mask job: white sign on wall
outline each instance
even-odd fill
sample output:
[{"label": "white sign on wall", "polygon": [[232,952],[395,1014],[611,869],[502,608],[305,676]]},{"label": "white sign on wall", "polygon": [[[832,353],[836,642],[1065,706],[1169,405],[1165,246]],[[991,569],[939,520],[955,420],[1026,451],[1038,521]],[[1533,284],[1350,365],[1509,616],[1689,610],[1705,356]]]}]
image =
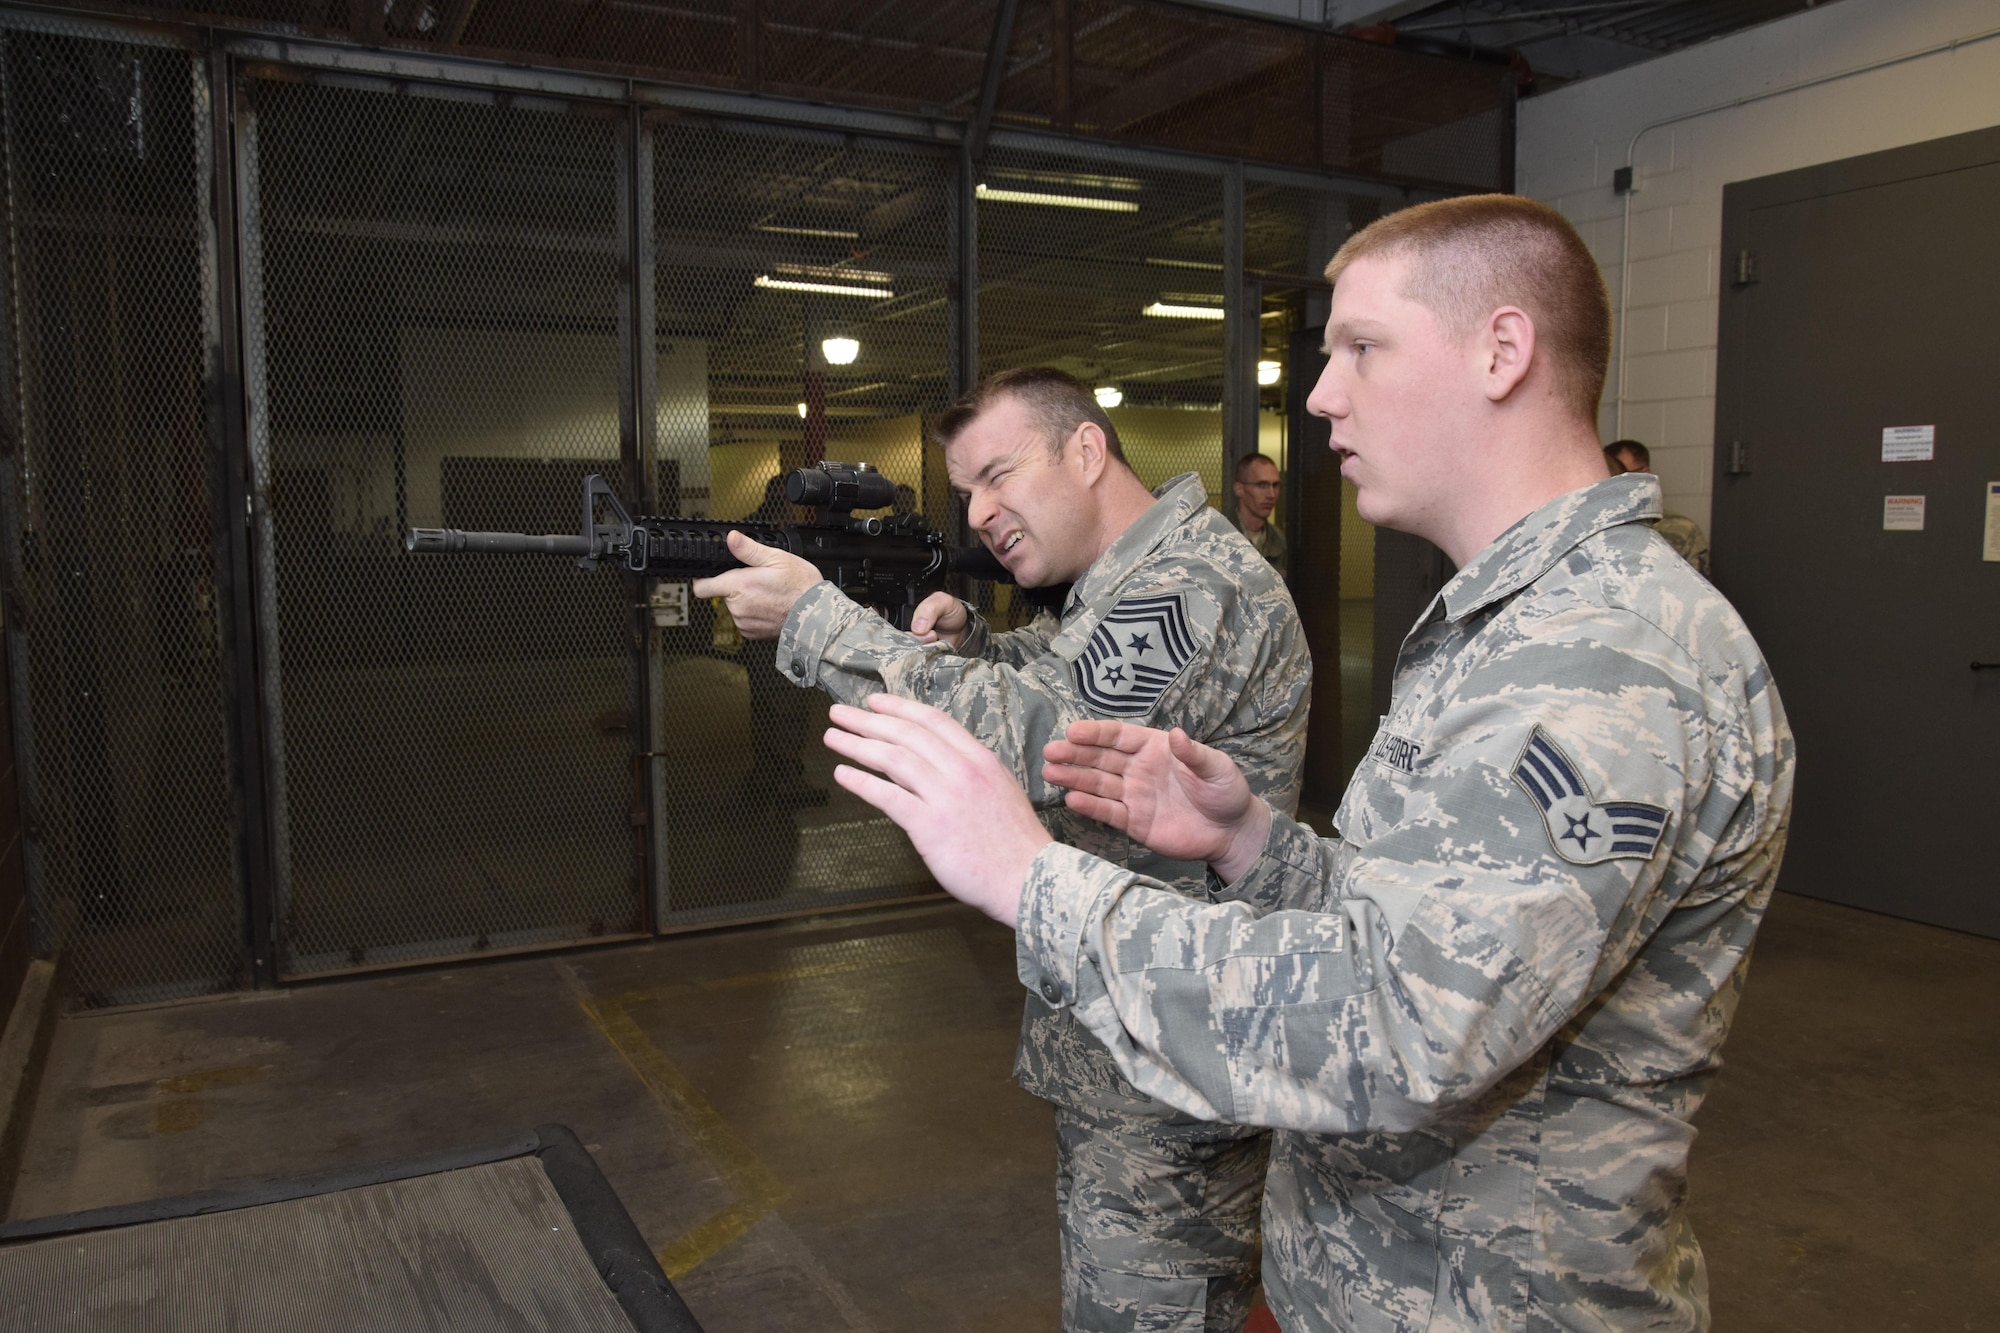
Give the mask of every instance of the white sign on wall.
[{"label": "white sign on wall", "polygon": [[1885,427],[1882,432],[1882,462],[1930,461],[1934,459],[1935,425]]},{"label": "white sign on wall", "polygon": [[1913,496],[1885,496],[1883,518],[1883,531],[1920,531],[1924,529],[1926,497],[1921,495]]}]

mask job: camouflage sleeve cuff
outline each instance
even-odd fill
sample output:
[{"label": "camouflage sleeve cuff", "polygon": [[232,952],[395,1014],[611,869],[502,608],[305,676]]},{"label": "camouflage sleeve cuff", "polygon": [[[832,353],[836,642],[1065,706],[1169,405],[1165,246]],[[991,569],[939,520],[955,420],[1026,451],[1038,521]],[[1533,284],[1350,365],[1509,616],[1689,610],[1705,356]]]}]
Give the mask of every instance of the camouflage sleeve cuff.
[{"label": "camouflage sleeve cuff", "polygon": [[777,641],[774,662],[779,673],[801,688],[817,685],[822,660],[832,642],[861,616],[870,612],[844,594],[830,581],[822,581],[809,589],[795,601],[780,631]]},{"label": "camouflage sleeve cuff", "polygon": [[1322,839],[1312,830],[1274,809],[1266,842],[1257,860],[1235,881],[1222,887],[1215,900],[1252,904],[1266,911],[1304,908],[1321,893],[1325,872],[1321,854]]},{"label": "camouflage sleeve cuff", "polygon": [[[1052,1007],[1072,1006],[1105,999],[1101,980],[1085,965],[1084,936],[1105,914],[1104,898],[1134,877],[1131,872],[1063,843],[1050,843],[1032,861],[1024,884],[1017,922],[1017,964],[1020,981]],[[1092,995],[1078,995],[1079,982],[1088,970]]]},{"label": "camouflage sleeve cuff", "polygon": [[992,636],[991,628],[978,610],[969,603],[962,603],[966,609],[968,621],[966,636],[954,651],[959,655],[968,658],[977,658],[983,655],[985,649]]}]

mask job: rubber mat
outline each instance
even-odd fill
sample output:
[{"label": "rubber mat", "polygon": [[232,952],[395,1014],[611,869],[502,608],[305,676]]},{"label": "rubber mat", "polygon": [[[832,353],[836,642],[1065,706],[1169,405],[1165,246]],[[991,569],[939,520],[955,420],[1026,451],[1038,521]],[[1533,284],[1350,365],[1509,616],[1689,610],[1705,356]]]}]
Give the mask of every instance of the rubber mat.
[{"label": "rubber mat", "polygon": [[494,1149],[416,1163],[17,1223],[0,1228],[0,1327],[97,1333],[211,1330],[575,1330],[579,1333],[700,1333],[581,1143],[560,1126],[543,1126],[533,1137]]}]

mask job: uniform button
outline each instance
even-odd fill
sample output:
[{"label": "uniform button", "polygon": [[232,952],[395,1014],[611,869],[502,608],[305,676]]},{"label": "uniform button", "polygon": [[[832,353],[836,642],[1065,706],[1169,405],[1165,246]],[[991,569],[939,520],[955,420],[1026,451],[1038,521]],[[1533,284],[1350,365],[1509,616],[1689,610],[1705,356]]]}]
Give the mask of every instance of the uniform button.
[{"label": "uniform button", "polygon": [[1041,993],[1047,1002],[1053,1005],[1060,1003],[1060,990],[1054,981],[1045,979],[1041,984]]},{"label": "uniform button", "polygon": [[792,673],[795,678],[802,678],[805,673],[805,666],[802,661],[795,661],[792,665]]}]

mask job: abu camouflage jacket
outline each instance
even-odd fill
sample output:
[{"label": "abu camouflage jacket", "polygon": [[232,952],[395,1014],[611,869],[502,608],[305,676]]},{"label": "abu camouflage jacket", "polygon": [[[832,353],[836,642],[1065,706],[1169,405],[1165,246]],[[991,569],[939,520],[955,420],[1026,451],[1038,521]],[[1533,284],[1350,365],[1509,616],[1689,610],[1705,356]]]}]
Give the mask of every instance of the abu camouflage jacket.
[{"label": "abu camouflage jacket", "polygon": [[[1156,502],[1116,540],[1073,587],[1059,618],[1047,615],[1020,629],[995,635],[976,618],[962,648],[921,644],[823,582],[795,603],[780,633],[775,664],[782,675],[854,705],[881,689],[937,706],[969,728],[1020,780],[1056,839],[1189,894],[1206,894],[1206,868],[1163,858],[1106,826],[1074,814],[1042,779],[1042,747],[1078,719],[1111,718],[1185,731],[1230,755],[1273,808],[1290,812],[1297,804],[1312,670],[1302,628],[1286,585],[1248,542],[1207,501],[1199,476],[1184,473],[1158,488]],[[1029,994],[1017,1073],[1027,1090],[1057,1102],[1171,1113],[1135,1092],[1069,1012]]]},{"label": "abu camouflage jacket", "polygon": [[1765,662],[1734,609],[1644,522],[1658,513],[1658,481],[1632,473],[1559,497],[1506,532],[1451,579],[1402,646],[1391,709],[1337,812],[1338,837],[1324,841],[1278,813],[1261,859],[1215,904],[1194,904],[1068,846],[1046,848],[1029,876],[1019,923],[1024,983],[1073,1010],[1140,1088],[1195,1115],[1277,1127],[1265,1208],[1267,1294],[1287,1333],[1345,1330],[1697,1330],[1707,1325],[1705,1269],[1683,1207],[1691,1119],[1713,1076],[1783,849],[1795,748]]}]

